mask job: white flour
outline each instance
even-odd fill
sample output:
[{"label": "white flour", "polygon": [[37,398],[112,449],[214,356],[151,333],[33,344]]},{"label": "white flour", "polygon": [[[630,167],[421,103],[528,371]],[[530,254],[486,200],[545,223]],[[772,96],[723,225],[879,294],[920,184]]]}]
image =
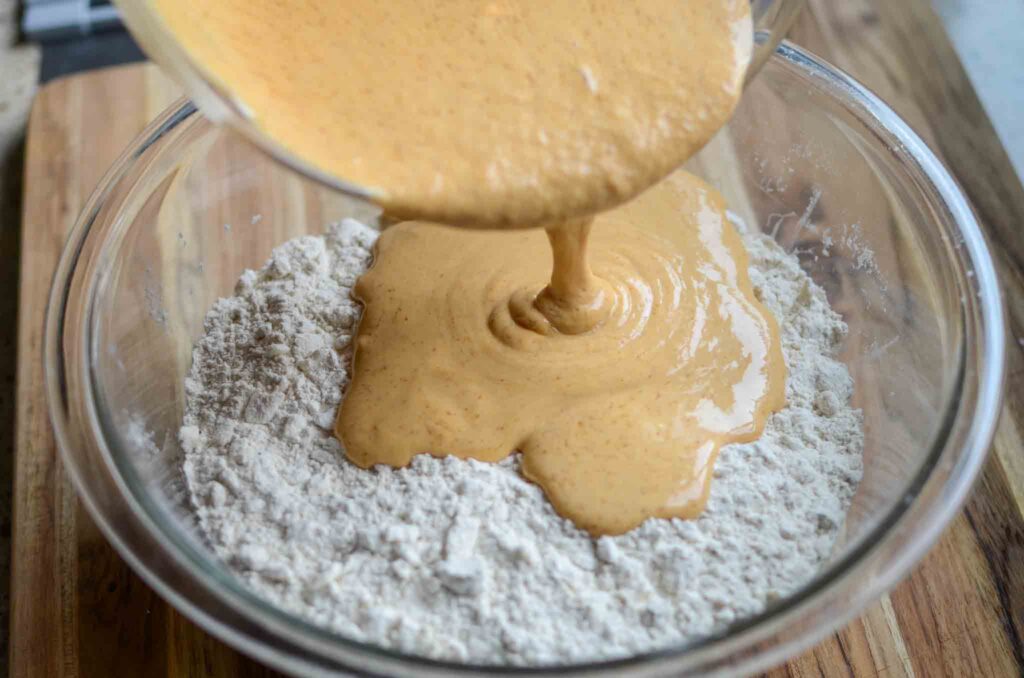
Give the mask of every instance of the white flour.
[{"label": "white flour", "polygon": [[697,521],[650,520],[626,536],[594,540],[555,514],[538,488],[519,477],[516,457],[497,465],[420,455],[409,468],[365,471],[348,464],[330,431],[344,385],[358,310],[348,292],[367,262],[376,231],[347,219],[320,237],[302,237],[279,246],[262,270],[243,273],[234,297],[218,301],[208,314],[187,384],[187,409],[180,437],[186,450],[185,470],[199,520],[214,549],[251,588],[287,609],[352,638],[431,657],[487,663],[537,664],[616,657],[676,644],[717,630],[805,584],[830,552],[861,475],[862,417],[848,404],[853,385],[845,367],[831,357],[846,329],[795,259],[761,235],[746,235],[755,287],[780,322],[789,372],[787,409],[772,416],[759,442],[726,447],[718,459],[710,504]]}]

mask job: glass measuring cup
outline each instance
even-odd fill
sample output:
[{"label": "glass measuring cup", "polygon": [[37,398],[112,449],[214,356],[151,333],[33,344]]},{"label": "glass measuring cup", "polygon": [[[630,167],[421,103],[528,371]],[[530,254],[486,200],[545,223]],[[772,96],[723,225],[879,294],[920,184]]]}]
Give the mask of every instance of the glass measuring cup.
[{"label": "glass measuring cup", "polygon": [[[305,175],[352,196],[372,201],[373,196],[367,188],[320,170],[279,143],[256,125],[250,110],[231,91],[227,84],[219,81],[201,64],[192,59],[161,19],[150,0],[116,0],[117,4],[130,30],[152,59],[180,83],[197,106],[206,117],[219,124],[225,124],[236,130],[279,162]],[[747,83],[755,76],[788,30],[803,4],[803,0],[750,0],[754,36],[752,55],[746,78]]]}]

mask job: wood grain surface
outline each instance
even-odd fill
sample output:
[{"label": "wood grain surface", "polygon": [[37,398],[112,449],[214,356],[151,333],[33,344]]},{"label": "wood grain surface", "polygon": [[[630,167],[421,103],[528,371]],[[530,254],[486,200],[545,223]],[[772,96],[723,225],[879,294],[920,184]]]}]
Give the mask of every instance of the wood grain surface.
[{"label": "wood grain surface", "polygon": [[[810,0],[791,37],[857,77],[901,113],[952,168],[980,214],[996,254],[1007,298],[1011,333],[1007,399],[991,458],[971,499],[929,555],[899,587],[866,610],[861,617],[808,652],[769,673],[774,676],[1015,676],[1024,673],[1024,397],[1024,191],[928,0]],[[117,556],[81,508],[58,461],[42,392],[41,335],[48,286],[64,239],[88,195],[120,152],[176,95],[176,89],[151,66],[130,66],[76,76],[47,85],[39,94],[30,123],[26,165],[19,314],[19,351],[10,668],[14,676],[244,676],[274,674],[204,633],[149,590]]]}]

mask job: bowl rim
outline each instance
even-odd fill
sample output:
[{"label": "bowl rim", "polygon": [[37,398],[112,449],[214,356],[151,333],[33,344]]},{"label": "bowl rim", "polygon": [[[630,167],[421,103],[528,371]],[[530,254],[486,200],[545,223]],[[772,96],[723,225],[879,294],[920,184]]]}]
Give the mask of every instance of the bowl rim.
[{"label": "bowl rim", "polygon": [[[246,653],[286,670],[343,670],[344,658],[317,656],[315,647],[331,646],[391,670],[424,669],[439,672],[536,675],[638,669],[686,671],[703,666],[745,670],[768,666],[811,644],[848,621],[873,600],[897,584],[926,553],[963,504],[985,460],[1001,408],[1005,363],[1005,321],[1001,291],[984,234],[965,196],[943,163],[891,108],[854,79],[801,48],[783,42],[772,59],[819,82],[826,96],[887,135],[891,152],[900,155],[901,170],[915,175],[930,189],[951,222],[973,268],[973,291],[960,307],[965,324],[973,307],[981,331],[974,340],[982,358],[977,373],[977,399],[968,413],[961,398],[971,334],[965,338],[955,396],[950,398],[939,434],[904,495],[855,547],[832,563],[801,588],[761,612],[712,635],[689,643],[619,659],[573,664],[536,666],[481,665],[430,659],[355,641],[313,624],[260,598],[185,539],[161,527],[160,508],[146,497],[135,496],[129,477],[133,472],[110,451],[111,438],[96,434],[110,428],[97,408],[96,387],[88,360],[77,366],[86,387],[85,400],[93,443],[99,447],[132,515],[157,543],[175,546],[161,555],[175,561],[188,577],[242,617],[253,621],[280,641],[293,645],[284,650],[225,623],[221,615],[208,612],[177,584],[168,581],[124,540],[87,482],[72,443],[71,422],[62,407],[66,394],[68,362],[61,347],[70,291],[87,238],[113,188],[142,154],[162,137],[199,114],[193,103],[179,101],[166,110],[137,137],[101,180],[70,233],[55,272],[47,308],[43,344],[45,393],[61,459],[90,515],[121,556],[161,596],[209,632]],[[966,417],[969,421],[960,462],[931,501],[927,521],[898,547],[883,576],[873,577],[852,592],[842,613],[831,616],[829,623],[767,648],[754,649],[804,613],[824,607],[830,590],[837,592],[864,571],[909,512],[948,447],[948,432]],[[90,331],[82,331],[83,355],[92,356]],[[736,664],[720,662],[734,653],[749,653]],[[87,280],[89,300],[98,279]],[[690,667],[675,664],[689,660]]]}]

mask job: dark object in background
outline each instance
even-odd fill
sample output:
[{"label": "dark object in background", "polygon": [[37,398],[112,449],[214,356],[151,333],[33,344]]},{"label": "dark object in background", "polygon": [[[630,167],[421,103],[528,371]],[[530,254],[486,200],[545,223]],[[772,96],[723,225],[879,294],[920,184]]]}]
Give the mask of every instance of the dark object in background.
[{"label": "dark object in background", "polygon": [[23,10],[21,26],[24,37],[31,41],[47,42],[94,34],[102,31],[119,29],[122,25],[117,10],[109,0],[25,0]]},{"label": "dark object in background", "polygon": [[21,27],[25,39],[42,43],[42,57],[39,82],[46,82],[55,78],[80,71],[142,60],[146,57],[123,27],[116,8],[107,0],[24,0]]}]

